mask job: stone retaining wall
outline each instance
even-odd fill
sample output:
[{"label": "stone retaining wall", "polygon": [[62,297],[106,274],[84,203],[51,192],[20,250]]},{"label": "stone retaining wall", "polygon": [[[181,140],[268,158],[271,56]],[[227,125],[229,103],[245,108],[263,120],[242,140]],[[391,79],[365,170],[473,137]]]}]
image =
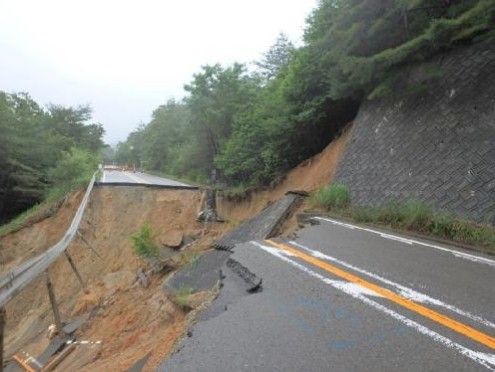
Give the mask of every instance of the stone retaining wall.
[{"label": "stone retaining wall", "polygon": [[[426,202],[439,210],[444,210],[474,221],[495,224],[495,44],[492,40],[449,52],[413,69],[404,70],[404,79],[429,84],[426,92],[404,93],[389,98],[366,102],[362,105],[354,123],[352,136],[337,170],[335,180],[349,186],[353,203],[360,205],[378,205],[394,199],[404,201],[413,199]],[[425,72],[434,69],[443,71],[440,78],[425,80]]]}]

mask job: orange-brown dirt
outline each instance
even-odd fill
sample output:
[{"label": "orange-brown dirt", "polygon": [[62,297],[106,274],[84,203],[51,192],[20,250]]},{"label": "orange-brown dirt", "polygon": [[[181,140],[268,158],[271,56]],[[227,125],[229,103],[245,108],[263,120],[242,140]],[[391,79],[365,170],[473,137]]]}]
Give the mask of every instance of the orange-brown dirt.
[{"label": "orange-brown dirt", "polygon": [[231,200],[220,197],[218,201],[218,209],[219,215],[235,223],[242,221],[255,215],[268,205],[273,202],[279,199],[288,191],[303,191],[310,192],[315,190],[322,186],[329,184],[332,180],[352,130],[352,126],[348,125],[341,135],[330,143],[322,152],[303,162],[289,172],[280,183],[271,188],[256,191],[251,193],[241,200]]},{"label": "orange-brown dirt", "polygon": [[[84,293],[64,256],[60,258],[50,267],[50,275],[63,319],[68,320],[91,313],[89,321],[76,333],[77,339],[90,342],[79,346],[58,366],[56,370],[118,371],[127,369],[142,357],[151,354],[144,370],[153,370],[171,351],[175,343],[183,334],[191,318],[162,292],[162,284],[166,276],[154,275],[147,289],[135,284],[136,271],[145,264],[133,252],[129,236],[147,222],[151,225],[159,244],[175,245],[183,234],[199,238],[187,250],[199,253],[210,248],[214,240],[238,222],[254,216],[271,202],[275,201],[291,190],[313,191],[331,181],[350,134],[350,127],[319,154],[304,162],[287,174],[279,184],[269,189],[256,191],[243,200],[235,201],[219,198],[218,207],[220,216],[233,223],[204,225],[195,221],[202,202],[202,196],[200,191],[151,189],[142,187],[99,187],[94,190],[80,229],[84,237],[95,247],[102,259],[98,258],[84,243],[75,238],[68,249],[86,283],[88,291]],[[7,305],[7,322],[5,346],[6,357],[23,350],[37,356],[48,344],[46,332],[53,319],[44,279],[41,277],[29,285]],[[2,272],[44,251],[63,236],[82,198],[82,191],[70,196],[54,215],[23,229],[0,238],[0,257],[2,264]],[[294,230],[296,223],[292,216],[284,225],[285,231]]]},{"label": "orange-brown dirt", "polygon": [[[90,320],[77,334],[78,340],[102,343],[80,345],[59,365],[58,370],[90,370],[94,371],[125,370],[146,354],[152,353],[145,369],[151,370],[167,355],[174,343],[183,332],[186,322],[186,314],[164,294],[160,285],[166,277],[158,275],[152,276],[150,286],[145,289],[138,285],[134,285],[137,269],[144,266],[144,262],[134,254],[129,236],[147,222],[152,226],[157,242],[166,244],[177,239],[178,232],[199,238],[189,249],[195,251],[207,250],[226,226],[222,224],[210,224],[206,227],[196,221],[201,199],[201,191],[152,189],[141,187],[101,187],[94,190],[80,229],[83,235],[95,248],[102,258],[98,258],[84,243],[77,239],[69,246],[69,251],[87,285],[88,294],[82,291],[68,263],[62,255],[50,268],[50,275],[63,319],[68,320],[87,314],[90,310],[95,309]],[[36,356],[48,345],[46,330],[53,320],[44,279],[42,276],[27,287],[6,306],[7,320],[5,351],[7,357],[22,350]],[[42,252],[62,237],[82,197],[78,192],[64,204],[55,215],[32,226],[0,238],[0,252],[5,261],[5,267],[9,267]]]}]

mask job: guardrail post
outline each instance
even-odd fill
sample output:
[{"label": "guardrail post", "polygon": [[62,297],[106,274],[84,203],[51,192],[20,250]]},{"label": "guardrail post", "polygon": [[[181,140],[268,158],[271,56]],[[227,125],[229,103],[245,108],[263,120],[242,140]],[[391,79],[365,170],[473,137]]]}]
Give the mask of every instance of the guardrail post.
[{"label": "guardrail post", "polygon": [[46,275],[46,284],[52,309],[54,315],[54,319],[56,327],[58,332],[63,332],[62,330],[63,326],[61,320],[60,314],[56,300],[55,295],[53,291],[53,286],[51,281],[50,278],[48,270],[47,269],[45,273]]},{"label": "guardrail post", "polygon": [[91,250],[95,253],[98,258],[102,259],[102,258],[96,250],[83,236],[79,231],[77,231],[77,235]]},{"label": "guardrail post", "polygon": [[86,294],[87,292],[86,287],[83,280],[72,259],[68,251],[66,251],[64,252],[67,259],[78,280],[81,287]]}]

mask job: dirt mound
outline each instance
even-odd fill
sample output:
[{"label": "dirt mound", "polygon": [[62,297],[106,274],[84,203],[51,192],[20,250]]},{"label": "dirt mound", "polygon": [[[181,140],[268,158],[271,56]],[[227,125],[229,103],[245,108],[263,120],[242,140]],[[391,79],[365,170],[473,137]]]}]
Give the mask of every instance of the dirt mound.
[{"label": "dirt mound", "polygon": [[[196,238],[189,250],[196,251],[207,249],[226,227],[221,224],[209,224],[207,228],[196,220],[201,200],[201,191],[154,189],[143,187],[99,187],[94,189],[80,229],[83,236],[98,251],[99,257],[79,239],[75,239],[68,249],[87,286],[87,293],[83,292],[68,263],[62,255],[50,268],[50,274],[63,320],[70,320],[81,314],[92,318],[78,335],[78,339],[88,341],[86,345],[81,345],[58,367],[62,370],[123,370],[148,353],[152,353],[146,368],[151,368],[163,358],[184,329],[185,313],[163,295],[161,287],[164,276],[152,277],[147,289],[134,285],[134,276],[144,264],[133,252],[129,236],[147,222],[152,226],[156,242],[177,241],[177,231],[191,239]],[[37,356],[47,345],[46,330],[53,321],[44,280],[41,276],[26,288],[7,305],[7,322],[5,346],[6,357],[21,350]],[[81,193],[70,197],[55,215],[34,225],[0,239],[0,253],[7,268],[44,251],[63,236],[81,199]]]},{"label": "dirt mound", "polygon": [[250,193],[247,197],[240,201],[229,200],[225,198],[219,198],[218,207],[220,216],[227,218],[235,223],[251,217],[258,213],[269,204],[279,199],[288,191],[312,191],[331,182],[346,145],[349,138],[352,127],[349,125],[343,132],[341,136],[330,143],[322,152],[303,162],[289,172],[287,174],[281,182],[274,187],[266,190],[261,190]]}]

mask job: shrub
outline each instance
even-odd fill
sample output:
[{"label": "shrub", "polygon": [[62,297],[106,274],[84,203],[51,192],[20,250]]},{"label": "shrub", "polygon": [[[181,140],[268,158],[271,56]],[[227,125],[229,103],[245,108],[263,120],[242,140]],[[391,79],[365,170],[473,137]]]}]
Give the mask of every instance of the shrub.
[{"label": "shrub", "polygon": [[152,258],[158,256],[158,249],[157,245],[153,242],[153,234],[151,226],[147,223],[145,223],[138,232],[134,233],[131,237],[131,239],[135,253],[142,258]]},{"label": "shrub", "polygon": [[55,167],[51,169],[48,176],[51,184],[54,186],[49,190],[47,198],[50,200],[56,199],[75,189],[86,185],[89,181],[97,168],[99,158],[87,150],[85,150],[73,147],[70,151],[63,154],[62,158],[58,160]]},{"label": "shrub", "polygon": [[311,201],[314,206],[321,207],[328,210],[335,209],[342,209],[346,207],[350,204],[350,195],[348,190],[346,186],[341,184],[333,184],[328,186],[322,187],[312,194]]}]

